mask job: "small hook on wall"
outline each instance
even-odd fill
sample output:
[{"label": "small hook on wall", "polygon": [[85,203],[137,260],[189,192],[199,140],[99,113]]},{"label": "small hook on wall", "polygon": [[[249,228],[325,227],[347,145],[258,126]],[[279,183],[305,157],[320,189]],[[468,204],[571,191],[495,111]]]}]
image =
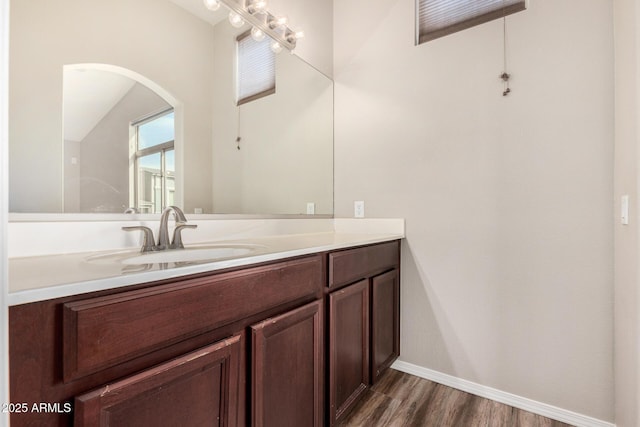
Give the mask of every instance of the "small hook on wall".
[{"label": "small hook on wall", "polygon": [[500,77],[503,81],[505,85],[505,88],[503,92],[503,96],[507,96],[511,91],[509,87],[509,84],[510,74],[503,72],[500,76]]},{"label": "small hook on wall", "polygon": [[502,94],[505,98],[511,91],[509,86],[509,82],[511,75],[507,71],[507,32],[506,17],[504,14],[505,2],[503,1],[503,62],[503,72],[500,76],[503,82],[504,89]]}]

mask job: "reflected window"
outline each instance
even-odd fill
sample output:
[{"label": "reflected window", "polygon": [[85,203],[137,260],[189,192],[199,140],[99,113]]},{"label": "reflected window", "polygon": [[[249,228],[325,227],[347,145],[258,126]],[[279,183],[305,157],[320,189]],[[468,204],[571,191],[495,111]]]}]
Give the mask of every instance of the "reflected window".
[{"label": "reflected window", "polygon": [[135,139],[135,147],[134,163],[135,175],[134,184],[135,206],[139,213],[160,213],[164,207],[174,204],[175,192],[175,150],[174,146],[175,130],[174,110],[170,109],[133,123]]},{"label": "reflected window", "polygon": [[271,94],[275,93],[275,53],[271,50],[270,43],[271,38],[265,37],[259,41],[254,40],[249,31],[238,36],[237,41],[237,106]]}]

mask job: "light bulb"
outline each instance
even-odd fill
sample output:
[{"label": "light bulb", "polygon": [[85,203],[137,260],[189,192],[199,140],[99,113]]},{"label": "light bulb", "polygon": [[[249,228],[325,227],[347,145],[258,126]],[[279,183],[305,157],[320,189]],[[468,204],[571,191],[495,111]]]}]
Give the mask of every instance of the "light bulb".
[{"label": "light bulb", "polygon": [[220,4],[219,0],[204,0],[204,4],[206,8],[212,11],[215,11],[219,9],[220,8]]},{"label": "light bulb", "polygon": [[276,18],[276,24],[281,27],[286,26],[288,22],[288,18],[285,16],[280,17]]},{"label": "light bulb", "polygon": [[249,5],[248,9],[251,14],[257,13],[261,13],[266,11],[267,7],[267,1],[265,0],[255,0]]},{"label": "light bulb", "polygon": [[240,15],[234,12],[230,12],[229,15],[229,21],[233,27],[238,28],[242,27],[244,25],[244,21]]},{"label": "light bulb", "polygon": [[286,40],[290,43],[295,44],[296,41],[304,37],[304,32],[300,30],[294,31],[287,30],[285,34]]},{"label": "light bulb", "polygon": [[280,17],[271,17],[268,22],[269,28],[274,29],[280,27],[285,27],[288,21],[288,18],[284,16]]},{"label": "light bulb", "polygon": [[277,54],[281,52],[283,49],[282,45],[278,42],[274,41],[275,42],[271,43],[270,47],[273,52]]},{"label": "light bulb", "polygon": [[256,27],[253,27],[251,30],[251,37],[257,42],[259,42],[265,39],[265,34],[263,31]]}]

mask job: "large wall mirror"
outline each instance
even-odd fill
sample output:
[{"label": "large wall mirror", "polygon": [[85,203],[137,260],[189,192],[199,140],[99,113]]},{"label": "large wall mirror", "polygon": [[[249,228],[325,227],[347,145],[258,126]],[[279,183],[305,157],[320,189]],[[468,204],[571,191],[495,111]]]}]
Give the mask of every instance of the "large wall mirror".
[{"label": "large wall mirror", "polygon": [[224,9],[214,12],[207,10],[201,0],[60,0],[55,2],[11,1],[9,100],[10,213],[156,213],[165,205],[178,204],[188,213],[281,215],[314,213],[324,215],[333,214],[333,81],[296,56],[284,51],[274,56],[274,89],[247,102],[238,102],[238,44],[248,29],[229,26]]}]

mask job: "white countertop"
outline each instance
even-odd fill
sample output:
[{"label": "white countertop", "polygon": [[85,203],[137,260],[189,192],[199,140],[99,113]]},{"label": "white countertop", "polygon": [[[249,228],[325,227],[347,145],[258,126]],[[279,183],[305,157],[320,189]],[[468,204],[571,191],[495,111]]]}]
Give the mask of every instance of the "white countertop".
[{"label": "white countertop", "polygon": [[[136,284],[231,268],[315,253],[400,239],[404,237],[404,231],[392,230],[379,233],[369,232],[347,232],[352,227],[336,227],[336,231],[266,236],[248,238],[211,241],[217,245],[260,245],[260,248],[247,255],[223,260],[176,266],[172,263],[160,264],[146,264],[137,268],[145,271],[132,271],[132,267],[116,262],[97,263],[86,260],[101,254],[113,253],[115,251],[86,252],[40,256],[16,257],[9,259],[9,284],[8,305],[16,305],[90,292],[117,288]],[[134,253],[136,249],[128,249]]]}]

